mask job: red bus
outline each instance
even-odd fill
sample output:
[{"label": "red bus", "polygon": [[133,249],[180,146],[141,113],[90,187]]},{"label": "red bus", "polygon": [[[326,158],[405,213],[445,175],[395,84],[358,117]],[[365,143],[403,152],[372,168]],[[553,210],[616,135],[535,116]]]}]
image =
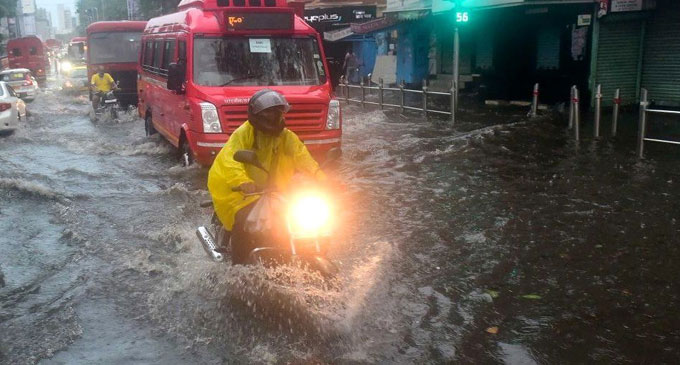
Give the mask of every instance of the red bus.
[{"label": "red bus", "polygon": [[105,70],[119,83],[120,91],[115,94],[123,107],[137,104],[137,96],[138,60],[142,33],[146,25],[146,21],[103,21],[90,24],[87,28],[87,52],[88,80],[96,73],[99,66],[103,66]]},{"label": "red bus", "polygon": [[49,61],[41,40],[35,36],[27,36],[29,37],[18,38],[9,40],[7,44],[8,54],[9,68],[25,68],[31,70],[36,79],[41,87],[45,87],[47,75],[46,75],[49,68]]},{"label": "red bus", "polygon": [[67,49],[67,53],[66,57],[70,62],[75,63],[85,63],[86,59],[87,47],[87,37],[73,37],[69,42]]},{"label": "red bus", "polygon": [[176,13],[152,19],[148,23],[142,38],[143,46],[140,59],[139,114],[145,121],[147,134],[160,133],[182,152],[183,160],[194,160],[203,165],[210,165],[232,132],[247,120],[247,101],[258,89],[269,88],[284,94],[291,106],[286,118],[286,126],[302,139],[315,157],[320,158],[332,147],[339,147],[341,143],[341,118],[339,101],[333,98],[321,39],[318,33],[304,22],[284,0],[181,0]]}]

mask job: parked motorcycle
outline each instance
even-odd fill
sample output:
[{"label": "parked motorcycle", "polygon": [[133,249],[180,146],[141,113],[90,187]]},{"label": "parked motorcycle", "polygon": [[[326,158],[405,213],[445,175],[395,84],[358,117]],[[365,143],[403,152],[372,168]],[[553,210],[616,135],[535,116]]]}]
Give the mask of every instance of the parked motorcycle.
[{"label": "parked motorcycle", "polygon": [[[304,188],[300,191],[284,193],[277,191],[271,183],[261,191],[251,194],[244,194],[244,197],[255,195],[260,196],[246,220],[246,230],[256,233],[259,238],[255,247],[249,254],[248,264],[261,264],[268,267],[279,265],[298,264],[320,273],[323,277],[330,278],[338,273],[338,267],[326,257],[326,248],[333,236],[333,219],[332,204],[324,194],[313,188]],[[196,233],[205,251],[213,261],[225,262],[224,242],[228,239],[231,246],[231,241],[215,213],[212,214],[211,229],[204,226],[197,227]],[[240,150],[233,155],[236,161],[254,166],[268,173],[258,159],[254,151]],[[329,151],[322,168],[340,157],[340,148],[333,148]],[[212,201],[202,202],[201,207],[212,207]],[[284,224],[276,224],[282,220]],[[239,191],[237,186],[233,191]]]}]

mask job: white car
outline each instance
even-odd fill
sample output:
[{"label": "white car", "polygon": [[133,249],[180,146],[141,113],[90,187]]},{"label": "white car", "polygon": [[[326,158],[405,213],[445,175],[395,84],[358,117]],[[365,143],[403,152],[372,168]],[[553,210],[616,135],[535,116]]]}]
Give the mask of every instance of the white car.
[{"label": "white car", "polygon": [[24,101],[18,97],[13,88],[3,81],[0,81],[0,133],[6,133],[14,131],[17,128],[20,121],[26,120],[26,105]]},{"label": "white car", "polygon": [[5,70],[0,72],[0,80],[8,83],[12,87],[19,97],[27,101],[31,101],[36,97],[39,87],[37,82],[30,70],[23,68],[13,69]]}]

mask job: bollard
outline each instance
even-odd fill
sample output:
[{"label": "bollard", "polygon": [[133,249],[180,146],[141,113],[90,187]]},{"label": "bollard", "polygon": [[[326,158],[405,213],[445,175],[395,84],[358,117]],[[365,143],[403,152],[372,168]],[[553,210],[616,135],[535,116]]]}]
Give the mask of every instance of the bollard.
[{"label": "bollard", "polygon": [[451,119],[452,124],[455,124],[456,104],[456,85],[455,81],[452,81],[451,84],[450,95],[451,101],[450,99]]},{"label": "bollard", "polygon": [[405,84],[404,86],[404,81],[402,80],[399,85],[400,93],[400,100],[401,114],[404,114],[405,112],[405,107],[404,109],[405,103],[405,99],[404,90]]},{"label": "bollard", "polygon": [[539,91],[539,84],[535,83],[533,91],[533,95],[531,109],[530,117],[532,118],[536,118],[537,116],[538,99]]},{"label": "bollard", "polygon": [[422,88],[423,92],[423,114],[426,118],[427,116],[428,109],[427,102],[427,91],[428,89],[427,84],[427,80],[423,79],[423,84]]},{"label": "bollard", "polygon": [[[372,78],[371,80],[372,73],[369,73],[366,77],[366,86],[369,87],[370,87],[372,83]],[[370,88],[369,90],[369,94],[372,95],[373,92]]]},{"label": "bollard", "polygon": [[379,78],[379,105],[381,110],[383,110],[383,92],[384,82],[382,78]]},{"label": "bollard", "polygon": [[349,88],[346,82],[344,75],[340,77],[340,81],[341,89],[343,92],[345,100],[346,103],[349,104]]},{"label": "bollard", "polygon": [[574,88],[574,96],[573,100],[574,106],[574,130],[575,140],[579,142],[580,136],[580,126],[579,105],[579,93],[578,89],[575,85]]},{"label": "bollard", "polygon": [[599,138],[600,134],[600,128],[601,106],[601,101],[602,97],[601,90],[601,84],[598,84],[596,88],[595,101],[595,116],[594,125],[594,138]]},{"label": "bollard", "polygon": [[644,141],[646,129],[646,111],[648,103],[647,99],[648,95],[648,91],[643,88],[641,89],[640,106],[639,125],[637,147],[637,155],[639,159],[643,158]]},{"label": "bollard", "polygon": [[570,87],[569,106],[569,116],[568,129],[572,129],[573,128],[574,108],[574,100],[573,102],[574,96],[574,92],[575,86]]},{"label": "bollard", "polygon": [[364,84],[364,80],[362,77],[360,81],[361,93],[361,104],[365,109],[365,93]]},{"label": "bollard", "polygon": [[621,103],[620,94],[620,89],[616,88],[615,93],[613,101],[612,126],[611,133],[612,137],[615,137],[617,133],[617,128],[619,112],[619,107]]}]

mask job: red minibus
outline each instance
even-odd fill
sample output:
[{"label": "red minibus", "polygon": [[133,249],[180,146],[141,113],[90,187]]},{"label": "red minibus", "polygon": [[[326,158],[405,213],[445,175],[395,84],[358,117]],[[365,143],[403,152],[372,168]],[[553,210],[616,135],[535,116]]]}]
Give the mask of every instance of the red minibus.
[{"label": "red minibus", "polygon": [[130,105],[137,105],[138,98],[137,94],[138,62],[142,33],[146,25],[146,21],[102,21],[90,24],[87,28],[87,55],[88,81],[96,73],[98,67],[103,66],[105,71],[110,74],[119,85],[120,91],[115,93],[122,107]]},{"label": "red minibus", "polygon": [[46,73],[49,68],[49,61],[41,40],[35,36],[27,36],[29,37],[18,38],[9,40],[7,44],[9,68],[25,68],[31,70],[40,86],[44,87],[47,79]]},{"label": "red minibus", "polygon": [[86,59],[87,47],[87,37],[73,37],[69,42],[67,49],[67,53],[66,58],[71,64],[76,65],[79,63],[85,63]]},{"label": "red minibus", "polygon": [[301,138],[316,158],[322,158],[326,151],[341,144],[341,117],[339,101],[333,98],[320,36],[315,30],[304,22],[284,0],[181,0],[176,13],[152,19],[148,23],[142,38],[143,47],[140,58],[139,113],[145,121],[147,134],[160,133],[179,149],[185,162],[196,161],[203,165],[210,165],[232,132],[247,120],[247,102],[258,89],[269,88],[284,94],[291,106],[286,118],[286,126]]}]

